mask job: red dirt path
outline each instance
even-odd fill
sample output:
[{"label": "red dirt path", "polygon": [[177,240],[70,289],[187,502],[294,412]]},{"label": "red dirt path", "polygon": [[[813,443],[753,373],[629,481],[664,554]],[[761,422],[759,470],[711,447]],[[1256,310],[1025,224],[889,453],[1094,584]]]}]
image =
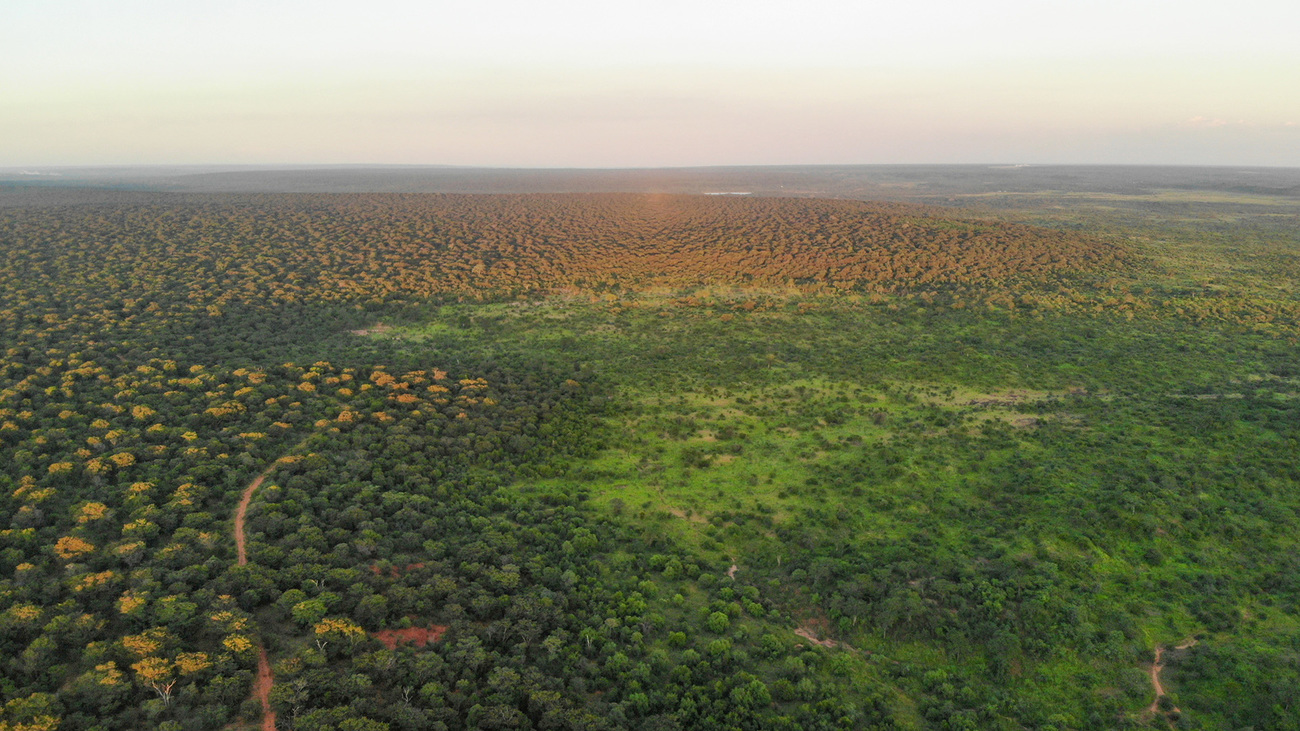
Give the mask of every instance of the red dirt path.
[{"label": "red dirt path", "polygon": [[263,708],[262,731],[276,731],[276,715],[270,704],[269,695],[274,680],[265,649],[259,644],[258,672],[254,685],[254,693],[258,698]]},{"label": "red dirt path", "polygon": [[[1160,700],[1167,694],[1159,676],[1164,668],[1163,656],[1166,648],[1156,644],[1154,651],[1154,660],[1149,669],[1149,673],[1155,696],[1151,704],[1147,709],[1147,713],[1153,715],[1160,713],[1159,706]],[[1188,649],[1198,644],[1196,638],[1190,638],[1173,648],[1180,651]],[[1181,709],[1176,706],[1171,708],[1171,713],[1181,714]],[[1166,716],[1166,722],[1171,720]]]},{"label": "red dirt path", "polygon": [[[258,670],[253,690],[263,709],[262,731],[276,731],[276,715],[270,704],[269,695],[274,679],[265,649],[259,642]],[[238,565],[247,565],[245,530],[244,530],[246,514],[253,495],[274,467],[274,464],[258,476],[245,488],[235,514],[234,527],[234,535],[236,544]]]},{"label": "red dirt path", "polygon": [[254,493],[261,485],[268,474],[264,472],[256,477],[246,488],[243,493],[235,514],[234,527],[234,536],[236,544],[238,565],[247,565],[245,534],[244,530],[246,514]]}]

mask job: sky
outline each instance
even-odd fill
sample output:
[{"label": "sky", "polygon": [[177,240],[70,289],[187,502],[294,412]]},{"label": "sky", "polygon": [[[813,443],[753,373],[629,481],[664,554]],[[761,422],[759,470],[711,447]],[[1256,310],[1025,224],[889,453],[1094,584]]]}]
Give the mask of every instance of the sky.
[{"label": "sky", "polygon": [[635,167],[788,164],[985,163],[1300,165],[1300,1],[1108,0],[716,1],[460,0],[220,0],[1,0],[0,5],[0,167],[145,164],[434,164],[515,167]]}]

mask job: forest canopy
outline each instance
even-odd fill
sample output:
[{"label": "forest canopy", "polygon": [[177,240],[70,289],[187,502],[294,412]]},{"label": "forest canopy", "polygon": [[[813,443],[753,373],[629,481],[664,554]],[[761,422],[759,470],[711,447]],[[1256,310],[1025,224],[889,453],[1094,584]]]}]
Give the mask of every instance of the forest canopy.
[{"label": "forest canopy", "polygon": [[[225,728],[230,724],[326,731],[487,728],[657,729],[1076,728],[1233,724],[1292,729],[1296,716],[1296,512],[1295,299],[1272,290],[1201,286],[1122,239],[924,206],[839,200],[642,194],[524,195],[212,195],[124,193],[0,211],[0,731]],[[1167,680],[1197,693],[1150,695],[1151,651],[1166,652]]]}]

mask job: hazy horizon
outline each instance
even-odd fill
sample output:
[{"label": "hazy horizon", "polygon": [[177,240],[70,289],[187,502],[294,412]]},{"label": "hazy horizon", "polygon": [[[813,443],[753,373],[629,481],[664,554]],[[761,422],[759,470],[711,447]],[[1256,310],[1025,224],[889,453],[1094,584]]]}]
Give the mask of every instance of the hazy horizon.
[{"label": "hazy horizon", "polygon": [[1281,90],[1300,88],[1300,55],[1291,36],[1300,19],[1296,4],[1255,0],[1233,6],[1146,0],[1068,5],[1006,0],[975,6],[939,0],[887,8],[822,0],[795,4],[719,2],[700,7],[681,2],[631,8],[574,0],[541,6],[505,0],[466,7],[398,1],[367,4],[235,1],[212,7],[129,0],[109,6],[78,0],[14,0],[0,10],[0,167],[156,165],[447,165],[460,167],[597,169],[784,165],[949,164],[1300,166],[1300,97]]}]

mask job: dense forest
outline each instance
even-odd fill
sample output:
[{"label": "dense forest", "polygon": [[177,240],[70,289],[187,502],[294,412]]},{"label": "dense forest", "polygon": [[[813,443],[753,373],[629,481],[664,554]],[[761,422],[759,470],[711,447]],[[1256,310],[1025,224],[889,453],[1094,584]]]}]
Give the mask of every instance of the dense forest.
[{"label": "dense forest", "polygon": [[1253,239],[1249,267],[1229,258],[1211,282],[1190,257],[1142,244],[1144,235],[1212,249],[1182,229],[1112,222],[1085,233],[1058,210],[977,215],[903,203],[681,195],[209,195],[125,193],[0,210],[0,731],[247,728],[358,731],[431,729],[1300,728],[1300,464],[1294,242],[1267,231]]}]

